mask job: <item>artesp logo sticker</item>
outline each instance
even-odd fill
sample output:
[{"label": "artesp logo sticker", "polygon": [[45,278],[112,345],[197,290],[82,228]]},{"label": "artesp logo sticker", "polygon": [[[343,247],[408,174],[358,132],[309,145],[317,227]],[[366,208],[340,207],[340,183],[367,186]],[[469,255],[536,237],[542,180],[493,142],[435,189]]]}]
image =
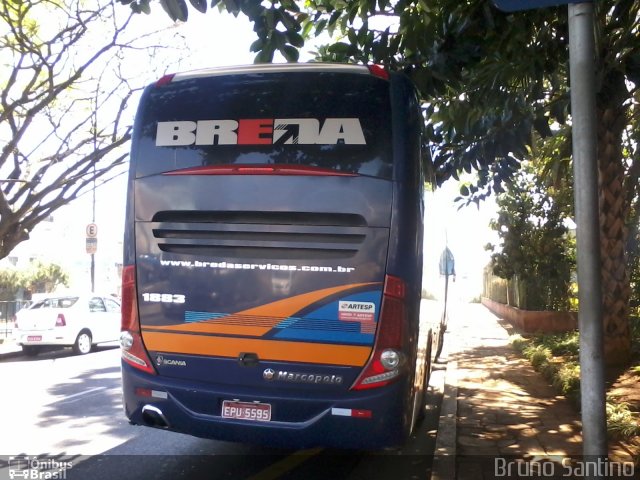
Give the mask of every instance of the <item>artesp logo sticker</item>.
[{"label": "artesp logo sticker", "polygon": [[[375,303],[371,302],[339,301],[338,312],[338,318],[342,321],[346,321],[361,322],[363,331],[368,331],[373,326],[373,322],[375,322]],[[365,324],[369,324],[366,329]]]}]

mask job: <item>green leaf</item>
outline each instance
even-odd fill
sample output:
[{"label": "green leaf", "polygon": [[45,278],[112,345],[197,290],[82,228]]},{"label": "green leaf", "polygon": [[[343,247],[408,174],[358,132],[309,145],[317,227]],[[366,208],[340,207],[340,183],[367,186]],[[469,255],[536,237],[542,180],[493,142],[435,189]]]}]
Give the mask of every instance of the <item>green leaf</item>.
[{"label": "green leaf", "polygon": [[331,16],[328,23],[330,25],[328,26],[333,26],[337,21],[340,17],[342,13],[341,11],[334,11]]},{"label": "green leaf", "polygon": [[181,21],[185,22],[188,18],[188,8],[186,2],[183,0],[160,0],[161,5],[165,11],[173,21]]},{"label": "green leaf", "polygon": [[282,23],[285,27],[287,31],[293,31],[297,32],[300,31],[301,27],[297,20],[291,15],[287,12],[281,9],[278,12]]},{"label": "green leaf", "polygon": [[147,15],[151,13],[150,3],[149,0],[141,0],[139,6],[140,6],[140,10]]},{"label": "green leaf", "polygon": [[548,118],[544,116],[540,116],[535,119],[533,123],[534,123],[534,127],[538,132],[541,136],[543,138],[549,137],[553,135],[548,122]]},{"label": "green leaf", "polygon": [[299,34],[295,32],[289,31],[286,34],[289,43],[295,47],[299,48],[303,47],[305,42],[303,37]]},{"label": "green leaf", "polygon": [[460,194],[464,197],[468,197],[470,193],[469,189],[466,185],[462,185],[460,188]]},{"label": "green leaf", "polygon": [[317,36],[324,31],[324,30],[327,25],[327,19],[321,19],[317,24],[315,30],[315,36]]},{"label": "green leaf", "polygon": [[293,63],[297,62],[299,58],[299,50],[294,47],[289,45],[285,45],[284,47],[279,50],[288,62]]},{"label": "green leaf", "polygon": [[334,44],[333,44],[328,47],[328,50],[330,53],[346,55],[349,53],[351,47],[352,46],[348,44],[343,42],[339,42]]},{"label": "green leaf", "polygon": [[240,11],[240,8],[236,0],[223,0],[227,11],[236,17],[237,17]]},{"label": "green leaf", "polygon": [[206,13],[207,9],[207,0],[190,0],[191,5],[195,8],[202,13]]},{"label": "green leaf", "polygon": [[264,39],[259,38],[261,39],[258,39],[252,43],[249,50],[252,52],[257,52],[261,51],[265,44],[265,43]]},{"label": "green leaf", "polygon": [[274,49],[271,44],[267,44],[256,56],[253,63],[270,63],[273,61]]},{"label": "green leaf", "polygon": [[310,34],[312,29],[313,29],[314,24],[310,21],[308,21],[304,23],[304,26],[301,34],[303,38],[309,38],[309,34]]}]

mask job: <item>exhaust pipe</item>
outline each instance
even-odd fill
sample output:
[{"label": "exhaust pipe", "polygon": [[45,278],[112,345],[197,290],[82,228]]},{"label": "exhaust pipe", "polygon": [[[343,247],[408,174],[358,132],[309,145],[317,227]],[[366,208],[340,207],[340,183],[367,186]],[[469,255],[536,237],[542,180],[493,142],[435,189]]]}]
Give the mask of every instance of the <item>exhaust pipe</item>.
[{"label": "exhaust pipe", "polygon": [[152,427],[165,429],[169,428],[169,423],[168,421],[162,412],[158,407],[151,405],[145,405],[142,409],[142,419],[145,424]]}]

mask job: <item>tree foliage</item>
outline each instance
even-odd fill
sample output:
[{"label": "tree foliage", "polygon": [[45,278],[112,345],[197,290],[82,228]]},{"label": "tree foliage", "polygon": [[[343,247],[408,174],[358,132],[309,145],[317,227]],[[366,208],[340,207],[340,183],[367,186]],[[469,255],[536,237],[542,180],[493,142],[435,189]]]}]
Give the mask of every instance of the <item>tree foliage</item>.
[{"label": "tree foliage", "polygon": [[498,216],[490,225],[498,234],[500,241],[499,245],[488,245],[492,253],[493,273],[502,278],[510,280],[516,278],[519,285],[519,307],[531,310],[558,310],[563,311],[569,309],[571,274],[575,267],[575,245],[564,222],[567,218],[561,202],[557,202],[535,173],[529,164],[516,175],[507,191],[497,196]]},{"label": "tree foliage", "polygon": [[69,280],[69,276],[59,265],[51,263],[34,262],[25,270],[20,270],[13,268],[0,269],[0,301],[11,301],[15,300],[20,292],[24,292],[24,296],[30,298],[30,295],[36,293],[48,293],[53,291],[60,286],[68,286]]},{"label": "tree foliage", "polygon": [[126,145],[130,138],[130,118],[125,114],[130,98],[142,87],[131,80],[122,61],[125,51],[130,55],[144,47],[153,55],[153,37],[149,35],[132,36],[127,28],[133,15],[109,1],[85,2],[81,0],[10,0],[0,4],[0,46],[2,50],[0,112],[0,258],[4,257],[19,243],[29,238],[29,234],[37,224],[93,186],[109,180],[122,172],[127,153]]}]

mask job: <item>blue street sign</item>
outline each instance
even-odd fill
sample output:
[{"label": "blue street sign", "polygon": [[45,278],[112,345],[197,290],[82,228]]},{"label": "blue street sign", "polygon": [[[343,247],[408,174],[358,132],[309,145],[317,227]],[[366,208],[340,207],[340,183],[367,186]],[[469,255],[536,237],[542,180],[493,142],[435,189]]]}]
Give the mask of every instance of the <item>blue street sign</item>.
[{"label": "blue street sign", "polygon": [[593,0],[492,0],[495,6],[502,11],[509,12],[555,6],[564,5],[572,3],[589,3]]},{"label": "blue street sign", "polygon": [[449,276],[455,276],[455,260],[451,251],[447,246],[442,253],[440,258],[439,267],[440,275]]}]

